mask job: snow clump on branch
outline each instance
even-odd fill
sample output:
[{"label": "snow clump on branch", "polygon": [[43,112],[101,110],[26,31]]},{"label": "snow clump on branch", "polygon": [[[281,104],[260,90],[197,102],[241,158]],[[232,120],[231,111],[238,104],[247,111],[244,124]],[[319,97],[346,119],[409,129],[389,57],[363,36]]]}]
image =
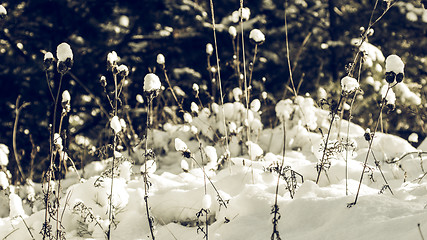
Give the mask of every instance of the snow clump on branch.
[{"label": "snow clump on branch", "polygon": [[111,119],[110,123],[110,127],[115,131],[113,132],[117,135],[122,129],[122,125],[121,127],[120,121],[118,117],[119,116],[115,116]]},{"label": "snow clump on branch", "polygon": [[345,76],[345,77],[341,79],[341,83],[342,91],[346,93],[350,93],[353,92],[359,88],[359,82],[354,78],[349,76]]}]

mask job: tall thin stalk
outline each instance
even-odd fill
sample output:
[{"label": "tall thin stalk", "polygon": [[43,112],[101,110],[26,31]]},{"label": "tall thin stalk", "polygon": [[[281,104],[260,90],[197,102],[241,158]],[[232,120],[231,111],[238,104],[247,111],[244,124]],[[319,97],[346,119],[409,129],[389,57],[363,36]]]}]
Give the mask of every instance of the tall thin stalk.
[{"label": "tall thin stalk", "polygon": [[381,104],[377,120],[374,130],[370,139],[367,153],[364,161],[363,168],[359,182],[358,189],[355,198],[354,202],[348,204],[347,206],[350,207],[356,205],[358,198],[360,190],[361,185],[363,180],[364,173],[366,168],[369,155],[371,151],[373,141],[377,130],[379,125],[380,120],[380,116],[382,112],[386,102],[386,98],[389,91],[393,86],[389,86],[391,85],[389,84],[386,92],[381,102]]},{"label": "tall thin stalk", "polygon": [[318,184],[320,177],[322,171],[324,167],[325,161],[326,152],[328,147],[329,138],[331,133],[331,131],[335,117],[339,110],[339,106],[340,106],[343,99],[343,94],[341,94],[340,97],[339,101],[336,107],[331,106],[332,108],[330,113],[331,115],[331,121],[329,126],[327,136],[326,134],[326,139],[324,143],[324,147],[322,157],[318,166],[317,167],[317,172],[318,172],[316,180],[316,184]]},{"label": "tall thin stalk", "polygon": [[[113,221],[113,190],[114,176],[114,172],[116,157],[117,139],[117,133],[114,134],[113,151],[113,156],[111,170],[111,180],[109,209],[109,224],[108,228],[107,237],[109,239],[111,239],[111,228]],[[113,72],[114,83],[115,88],[114,92],[115,96],[114,101],[114,107],[113,112],[114,110],[114,116],[117,116],[118,112],[118,107],[117,109],[118,103],[118,93],[117,74]]]},{"label": "tall thin stalk", "polygon": [[148,187],[149,185],[147,177],[148,177],[147,163],[148,149],[148,136],[150,123],[150,119],[152,112],[151,110],[152,106],[153,95],[151,93],[148,99],[148,104],[146,109],[147,113],[146,126],[146,134],[145,139],[146,137],[145,146],[145,155],[144,153],[145,159],[145,165],[144,163],[145,168],[144,169],[145,173],[143,174],[144,180],[144,189],[145,193],[144,198],[147,217],[148,222],[152,239],[154,240],[155,238],[153,230],[153,226],[152,219],[150,215],[150,212],[148,200]]},{"label": "tall thin stalk", "polygon": [[17,148],[16,139],[17,129],[20,111],[27,106],[31,104],[29,103],[24,102],[21,106],[19,106],[21,97],[21,95],[19,95],[16,100],[15,107],[15,120],[13,130],[13,149],[15,160],[17,164],[18,169],[21,176],[22,181],[25,182],[26,180],[22,167],[20,163],[20,159],[18,155]]},{"label": "tall thin stalk", "polygon": [[286,145],[286,127],[285,120],[284,118],[282,122],[283,130],[283,141],[284,139],[283,147],[282,160],[280,166],[279,165],[278,176],[275,191],[275,199],[274,204],[272,209],[273,217],[272,221],[273,225],[273,231],[271,236],[271,240],[275,239],[280,240],[280,234],[277,228],[279,217],[280,216],[278,204],[277,205],[278,199],[279,189],[280,179],[282,171],[284,164]]},{"label": "tall thin stalk", "polygon": [[[226,122],[225,117],[224,103],[224,99],[221,80],[221,72],[219,56],[217,40],[216,32],[216,28],[215,17],[213,0],[210,0],[210,6],[212,21],[213,32],[215,51],[216,57],[216,61],[218,76],[218,83],[219,87],[221,104],[222,108],[223,122],[225,138],[226,145],[226,149],[227,155],[229,152],[228,131]],[[229,160],[229,169],[231,172],[231,164]]]}]

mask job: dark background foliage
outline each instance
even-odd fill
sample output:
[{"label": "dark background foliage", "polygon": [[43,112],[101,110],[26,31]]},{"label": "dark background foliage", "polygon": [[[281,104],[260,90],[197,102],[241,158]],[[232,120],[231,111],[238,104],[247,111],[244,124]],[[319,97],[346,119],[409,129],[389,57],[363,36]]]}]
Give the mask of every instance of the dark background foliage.
[{"label": "dark background foliage", "polygon": [[[107,89],[111,91],[111,78],[106,69],[106,55],[114,49],[121,58],[121,62],[130,67],[129,83],[127,84],[123,112],[138,107],[135,96],[142,93],[143,76],[151,70],[161,74],[155,60],[158,53],[164,54],[172,85],[178,86],[190,94],[193,82],[207,85],[211,93],[210,74],[207,68],[206,43],[213,43],[213,35],[209,1],[171,0],[116,1],[92,0],[86,1],[64,0],[6,0],[1,3],[8,11],[8,16],[0,22],[0,99],[0,142],[12,148],[12,136],[15,117],[15,101],[20,94],[22,102],[31,103],[21,111],[18,124],[17,147],[26,173],[36,171],[36,181],[47,164],[49,144],[49,128],[53,107],[53,102],[49,92],[43,65],[44,52],[50,51],[56,55],[56,46],[62,42],[69,42],[74,53],[74,63],[70,74],[65,75],[62,90],[68,89],[72,97],[72,115],[80,117],[69,129],[69,141],[78,135],[87,137],[90,144],[75,144],[69,154],[80,166],[84,159],[95,159],[93,146],[97,148],[108,142],[108,118],[99,107],[111,111],[99,81],[101,75],[105,75],[110,81]],[[316,101],[316,90],[321,86],[328,90],[332,98],[339,94],[339,79],[346,75],[345,66],[352,61],[356,50],[350,40],[361,35],[360,27],[367,26],[375,1],[371,0],[351,1],[292,0],[287,2],[277,0],[245,1],[245,5],[251,9],[251,20],[245,23],[246,59],[253,57],[254,48],[246,38],[252,28],[259,28],[266,34],[266,42],[259,47],[259,56],[266,60],[255,63],[253,97],[260,97],[260,93],[265,90],[270,94],[273,102],[292,95],[285,87],[289,82],[288,64],[286,58],[285,31],[285,7],[287,15],[291,62],[295,81],[300,94],[311,93]],[[374,27],[375,33],[368,41],[380,48],[384,55],[399,54],[406,64],[405,78],[410,82],[421,84],[421,97],[425,104],[426,54],[427,49],[426,26],[419,11],[422,7],[420,1],[402,1],[403,5],[395,5]],[[239,84],[232,66],[233,49],[228,27],[234,25],[229,16],[239,8],[239,1],[215,0],[214,4],[222,79],[226,94]],[[422,139],[425,135],[426,110],[421,106],[399,107],[401,114],[392,113],[384,117],[388,123],[387,131],[405,137],[416,131]],[[367,127],[376,105],[376,98],[366,98],[355,121]],[[141,136],[145,127],[143,117],[132,112],[132,123],[137,134]],[[157,106],[161,108],[174,103],[169,92],[165,92]],[[53,89],[57,91],[59,75],[52,68],[48,73]],[[408,21],[407,14],[412,11],[407,4],[417,9],[418,21]],[[383,76],[368,68],[363,68],[362,77],[372,75],[380,80]],[[374,19],[383,13],[384,1],[380,1],[374,15]],[[184,108],[189,109],[189,104],[193,99],[189,96],[184,98]],[[34,148],[38,150],[34,163],[30,163],[31,153]],[[14,155],[10,154],[10,169],[15,169]],[[170,116],[164,113],[158,118],[165,123]],[[187,71],[176,71],[185,68],[194,69],[193,75]],[[265,117],[271,118],[275,115],[271,110]],[[81,96],[93,94],[89,101]],[[205,103],[211,101],[207,95],[203,95]],[[213,101],[218,101],[218,96],[213,96]],[[129,26],[122,22],[129,19]],[[266,82],[260,81],[265,76]]]}]

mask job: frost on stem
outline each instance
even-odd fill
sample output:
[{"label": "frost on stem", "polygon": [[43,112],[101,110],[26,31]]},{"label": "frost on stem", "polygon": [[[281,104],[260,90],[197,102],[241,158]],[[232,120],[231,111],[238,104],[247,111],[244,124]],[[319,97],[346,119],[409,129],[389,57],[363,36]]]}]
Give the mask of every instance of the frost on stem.
[{"label": "frost on stem", "polygon": [[403,82],[402,81],[404,77],[404,64],[400,57],[396,55],[389,55],[386,60],[386,71],[385,78],[386,76],[386,81],[391,84],[392,83],[396,80],[397,83]]},{"label": "frost on stem", "polygon": [[260,44],[264,43],[265,39],[265,35],[258,29],[255,29],[251,30],[249,37],[251,41],[252,41],[256,44],[260,45]]},{"label": "frost on stem", "polygon": [[121,126],[119,118],[116,116],[115,116],[111,119],[110,123],[110,127],[115,131],[113,132],[117,135],[122,129],[122,126]]},{"label": "frost on stem", "polygon": [[159,78],[156,74],[152,73],[148,73],[144,78],[144,84],[143,88],[144,92],[148,93],[149,94],[154,94],[156,97],[161,87],[161,83]]},{"label": "frost on stem", "polygon": [[4,6],[0,5],[0,19],[2,19],[6,17],[7,15],[7,11]]},{"label": "frost on stem", "polygon": [[73,53],[69,44],[68,44],[64,42],[57,46],[57,53],[56,51],[58,61],[57,66],[57,71],[62,74],[64,74],[71,69],[71,68],[73,64]]},{"label": "frost on stem", "polygon": [[359,82],[354,78],[349,76],[345,76],[345,77],[341,79],[341,85],[343,93],[348,94],[349,94],[359,89]]}]

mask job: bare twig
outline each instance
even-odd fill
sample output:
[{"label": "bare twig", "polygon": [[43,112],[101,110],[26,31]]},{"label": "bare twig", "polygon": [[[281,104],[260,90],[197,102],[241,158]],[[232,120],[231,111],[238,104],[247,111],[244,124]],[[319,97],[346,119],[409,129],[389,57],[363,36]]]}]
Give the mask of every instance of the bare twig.
[{"label": "bare twig", "polygon": [[16,136],[17,132],[17,128],[19,117],[20,111],[31,103],[24,102],[21,106],[19,106],[19,102],[21,97],[21,95],[19,95],[16,100],[15,109],[15,119],[13,131],[13,149],[16,163],[22,179],[22,181],[26,182],[26,178],[23,171],[22,167],[20,163],[20,159],[17,152]]}]

